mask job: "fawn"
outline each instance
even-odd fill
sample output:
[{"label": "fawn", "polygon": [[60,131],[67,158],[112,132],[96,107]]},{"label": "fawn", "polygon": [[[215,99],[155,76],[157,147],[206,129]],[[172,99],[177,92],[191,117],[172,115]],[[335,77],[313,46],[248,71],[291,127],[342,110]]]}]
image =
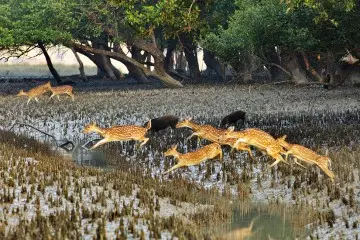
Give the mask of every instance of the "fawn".
[{"label": "fawn", "polygon": [[285,140],[287,136],[285,135],[277,139],[280,145],[284,147],[288,151],[284,154],[286,155],[285,159],[287,160],[289,155],[291,154],[293,156],[295,163],[305,168],[302,164],[301,164],[296,160],[300,160],[312,165],[316,164],[326,175],[330,177],[333,182],[334,182],[335,174],[329,169],[329,165],[331,168],[331,159],[327,156],[323,156],[318,154],[312,150],[308,148],[301,145],[295,144],[291,144],[285,141]]},{"label": "fawn", "polygon": [[66,94],[72,98],[72,101],[74,101],[73,87],[69,85],[60,85],[62,86],[51,87],[50,89],[52,93],[52,96],[51,94],[50,99],[55,96],[57,96],[58,100],[60,101],[59,95],[64,94]]},{"label": "fawn", "polygon": [[178,163],[162,174],[170,173],[169,172],[174,170],[180,167],[196,165],[201,163],[207,160],[212,159],[218,156],[219,156],[221,162],[222,160],[222,151],[221,146],[217,143],[213,143],[208,145],[207,145],[195,151],[182,154],[177,151],[177,145],[174,145],[164,153],[164,157],[170,156],[174,156],[178,161]]},{"label": "fawn", "polygon": [[275,162],[270,165],[270,167],[277,165],[280,161],[288,164],[286,160],[284,160],[280,153],[285,153],[285,152],[281,145],[269,134],[259,129],[253,128],[244,130],[239,132],[235,132],[233,127],[229,127],[222,136],[220,136],[218,142],[222,142],[230,138],[236,138],[237,140],[234,145],[235,147],[239,143],[244,143],[248,145],[251,145],[263,151],[266,151],[267,154],[275,159]]},{"label": "fawn", "polygon": [[50,81],[45,84],[40,85],[35,87],[31,89],[27,92],[25,92],[22,88],[17,95],[18,96],[28,96],[28,97],[27,106],[33,97],[38,103],[38,99],[37,97],[47,92],[51,89],[51,86]]},{"label": "fawn", "polygon": [[133,125],[129,125],[115,126],[108,128],[103,128],[96,126],[96,123],[93,123],[86,125],[83,131],[85,133],[96,132],[104,138],[91,147],[90,150],[95,149],[95,148],[108,142],[117,141],[122,141],[135,140],[141,142],[140,147],[145,144],[146,144],[149,139],[144,136],[151,127],[151,121],[148,121],[146,128],[142,127]]}]

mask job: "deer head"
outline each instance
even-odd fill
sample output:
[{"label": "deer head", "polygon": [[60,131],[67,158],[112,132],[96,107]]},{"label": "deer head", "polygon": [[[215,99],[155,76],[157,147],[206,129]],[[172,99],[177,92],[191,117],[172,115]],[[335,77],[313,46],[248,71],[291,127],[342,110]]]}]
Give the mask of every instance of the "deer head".
[{"label": "deer head", "polygon": [[177,156],[179,154],[177,150],[175,149],[177,149],[177,145],[172,145],[170,149],[168,149],[165,153],[164,151],[164,155],[165,157],[170,156]]},{"label": "deer head", "polygon": [[190,117],[185,118],[183,121],[181,121],[176,124],[176,128],[188,127],[191,123],[192,118]]},{"label": "deer head", "polygon": [[17,95],[18,96],[27,96],[27,93],[22,90],[24,89],[21,89]]},{"label": "deer head", "polygon": [[83,132],[84,133],[96,132],[98,129],[98,127],[97,127],[95,122],[91,123],[85,126]]}]

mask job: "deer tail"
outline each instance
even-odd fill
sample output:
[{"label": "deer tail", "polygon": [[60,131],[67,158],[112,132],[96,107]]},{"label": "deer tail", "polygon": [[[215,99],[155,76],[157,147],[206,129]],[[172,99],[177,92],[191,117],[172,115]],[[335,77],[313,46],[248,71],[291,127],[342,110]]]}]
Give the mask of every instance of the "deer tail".
[{"label": "deer tail", "polygon": [[149,130],[151,129],[151,119],[150,119],[147,124],[146,129]]}]

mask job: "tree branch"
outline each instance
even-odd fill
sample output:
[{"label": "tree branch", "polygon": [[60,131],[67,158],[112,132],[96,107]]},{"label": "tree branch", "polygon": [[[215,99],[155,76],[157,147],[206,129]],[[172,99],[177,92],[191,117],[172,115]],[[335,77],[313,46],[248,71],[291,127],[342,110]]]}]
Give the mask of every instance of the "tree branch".
[{"label": "tree branch", "polygon": [[265,65],[275,66],[276,67],[280,69],[284,72],[289,76],[292,78],[293,77],[292,74],[281,66],[277,64],[273,63],[266,63]]},{"label": "tree branch", "polygon": [[304,63],[305,61],[306,70],[310,72],[319,82],[322,82],[323,81],[321,76],[317,73],[315,69],[312,68],[305,53],[303,52],[301,52],[301,53],[303,57]]}]

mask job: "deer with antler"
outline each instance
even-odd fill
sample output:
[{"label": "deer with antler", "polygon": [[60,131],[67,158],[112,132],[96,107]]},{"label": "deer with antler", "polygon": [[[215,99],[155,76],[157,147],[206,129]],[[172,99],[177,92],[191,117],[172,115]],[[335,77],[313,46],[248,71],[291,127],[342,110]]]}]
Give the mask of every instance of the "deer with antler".
[{"label": "deer with antler", "polygon": [[28,97],[27,106],[31,100],[34,99],[38,102],[39,101],[37,97],[49,91],[50,91],[51,87],[50,81],[45,84],[40,85],[35,87],[31,89],[27,92],[25,92],[22,88],[17,95],[18,96],[26,96]]},{"label": "deer with antler", "polygon": [[328,176],[329,176],[332,181],[334,181],[335,175],[329,168],[329,165],[331,168],[331,159],[327,156],[323,156],[318,154],[312,150],[308,148],[298,144],[291,144],[285,141],[285,140],[287,136],[285,135],[277,139],[280,145],[284,147],[287,151],[285,154],[285,159],[287,160],[289,155],[292,155],[293,158],[295,163],[304,168],[306,168],[296,160],[300,160],[311,165],[317,164],[316,165]]},{"label": "deer with antler", "polygon": [[214,127],[210,125],[204,125],[198,124],[192,121],[191,122],[191,118],[186,118],[186,119],[176,124],[176,128],[180,128],[185,127],[192,129],[194,132],[186,139],[189,139],[196,135],[199,139],[205,139],[212,142],[221,144],[222,145],[228,145],[232,147],[231,153],[235,149],[239,151],[241,150],[248,151],[249,155],[253,160],[253,156],[250,148],[247,144],[238,142],[239,143],[236,143],[236,139],[227,139],[223,141],[219,141],[220,136],[222,136],[226,131],[226,129],[219,129]]},{"label": "deer with antler", "polygon": [[89,150],[95,149],[95,148],[108,142],[119,141],[124,141],[135,140],[141,142],[140,147],[147,143],[149,139],[145,135],[151,127],[151,119],[146,127],[142,127],[134,125],[127,125],[115,126],[108,128],[102,128],[97,126],[96,123],[93,123],[86,125],[83,131],[85,133],[96,132],[104,138],[98,142],[93,146]]},{"label": "deer with antler", "polygon": [[73,87],[69,85],[60,85],[62,86],[51,87],[50,90],[52,92],[52,96],[51,94],[50,99],[55,96],[57,96],[57,97],[60,102],[60,97],[58,97],[62,94],[66,94],[72,98],[72,101],[74,101]]},{"label": "deer with antler", "polygon": [[207,145],[195,151],[186,153],[184,154],[178,152],[177,149],[177,145],[174,145],[164,153],[164,157],[170,156],[174,156],[176,160],[177,158],[178,163],[162,174],[170,173],[169,172],[174,170],[180,167],[197,165],[207,160],[212,159],[218,156],[219,156],[220,161],[222,161],[222,150],[220,144],[216,143],[212,143],[212,144]]},{"label": "deer with antler", "polygon": [[285,153],[285,152],[281,145],[269,134],[259,129],[253,128],[237,132],[238,131],[234,131],[234,127],[229,127],[222,136],[219,137],[218,141],[221,142],[225,141],[228,139],[234,138],[237,139],[234,145],[236,147],[238,143],[242,143],[253,146],[261,150],[266,152],[267,154],[275,159],[275,162],[270,165],[270,167],[276,166],[279,162],[283,162],[288,164],[286,160],[284,160],[280,153]]}]

